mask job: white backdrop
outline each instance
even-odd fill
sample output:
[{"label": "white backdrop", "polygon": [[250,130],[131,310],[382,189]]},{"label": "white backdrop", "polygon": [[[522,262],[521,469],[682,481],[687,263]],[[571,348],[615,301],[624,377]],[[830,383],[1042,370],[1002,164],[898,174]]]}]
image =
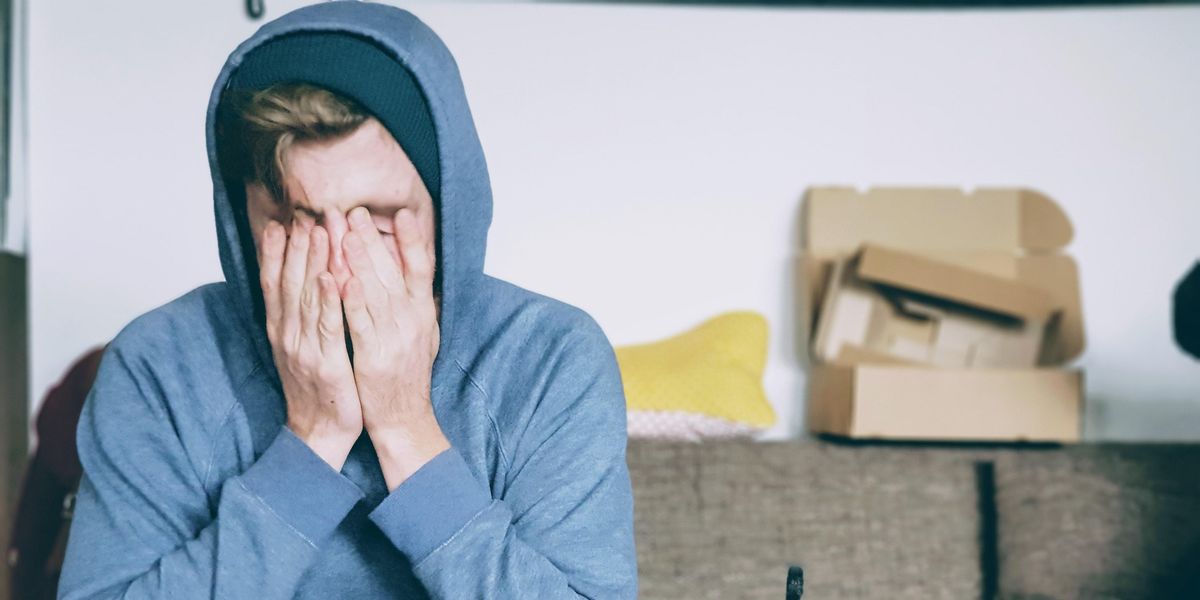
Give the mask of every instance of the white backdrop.
[{"label": "white backdrop", "polygon": [[[722,310],[749,308],[765,313],[772,327],[766,388],[781,419],[768,438],[791,437],[802,431],[803,373],[795,359],[791,269],[799,201],[806,186],[822,184],[1023,185],[1041,189],[1062,203],[1078,228],[1071,250],[1081,264],[1089,348],[1081,362],[1089,372],[1088,437],[1111,439],[1200,439],[1200,364],[1179,353],[1170,338],[1169,296],[1174,283],[1200,253],[1200,7],[952,12],[718,8],[569,4],[405,4],[441,34],[459,61],[492,174],[496,205],[486,268],[490,273],[578,305],[592,313],[617,345],[675,334]],[[241,16],[241,2],[130,0],[111,2],[40,0],[30,6],[30,244],[32,404],[84,349],[111,337],[132,318],[220,275],[203,132],[205,106],[213,79],[230,50],[257,27]],[[268,0],[269,18],[302,3]]]}]

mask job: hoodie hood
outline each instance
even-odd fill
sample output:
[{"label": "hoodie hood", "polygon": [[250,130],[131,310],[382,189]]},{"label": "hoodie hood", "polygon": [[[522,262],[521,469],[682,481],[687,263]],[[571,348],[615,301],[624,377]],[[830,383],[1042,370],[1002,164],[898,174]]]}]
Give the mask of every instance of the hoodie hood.
[{"label": "hoodie hood", "polygon": [[[486,238],[492,215],[492,199],[488,172],[456,62],[445,44],[428,26],[408,11],[387,5],[353,1],[339,1],[317,4],[295,10],[267,23],[231,53],[217,77],[209,100],[206,122],[207,151],[214,192],[214,206],[220,261],[236,314],[228,318],[239,320],[252,340],[263,367],[274,373],[273,355],[260,312],[261,301],[256,254],[244,215],[245,191],[224,180],[219,161],[216,134],[222,97],[233,75],[247,56],[265,43],[285,35],[304,32],[337,33],[358,36],[372,42],[410,73],[425,97],[436,136],[436,155],[440,177],[440,191],[435,197],[438,236],[437,265],[441,283],[440,344],[433,370],[433,387],[437,387],[450,356],[462,337],[471,290],[478,290],[485,257]],[[330,70],[338,69],[338,64],[328,64]]]}]

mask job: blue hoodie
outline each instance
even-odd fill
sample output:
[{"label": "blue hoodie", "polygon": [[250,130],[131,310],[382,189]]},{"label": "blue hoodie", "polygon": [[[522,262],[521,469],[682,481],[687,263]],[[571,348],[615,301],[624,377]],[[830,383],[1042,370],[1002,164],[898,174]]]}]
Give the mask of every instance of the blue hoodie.
[{"label": "blue hoodie", "polygon": [[[487,169],[455,61],[440,39],[414,15],[388,5],[334,1],[299,9],[265,25],[230,54],[213,87],[206,123],[220,259],[226,281],[202,286],[131,321],[107,348],[76,435],[83,471],[58,595],[67,599],[98,598],[444,598],[634,598],[638,594],[632,494],[626,460],[626,406],[615,356],[602,328],[583,310],[488,276],[482,271],[492,207]],[[246,53],[274,37],[301,30],[348,32],[373,39],[410,70],[427,96],[436,127],[441,177],[439,224],[442,281],[441,340],[432,373],[432,405],[451,446],[389,493],[370,439],[362,434],[338,473],[286,428],[286,405],[265,330],[253,311],[257,286],[255,256],[246,251],[217,161],[214,125],[221,92]]]}]

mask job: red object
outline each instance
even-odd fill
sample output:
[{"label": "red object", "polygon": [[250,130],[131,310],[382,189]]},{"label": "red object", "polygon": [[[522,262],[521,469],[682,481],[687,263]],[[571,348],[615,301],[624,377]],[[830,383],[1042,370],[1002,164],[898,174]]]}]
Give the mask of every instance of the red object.
[{"label": "red object", "polygon": [[62,379],[47,394],[38,412],[36,423],[38,446],[26,469],[17,504],[9,547],[6,555],[11,571],[11,598],[34,600],[55,598],[69,524],[70,508],[82,471],[77,452],[75,435],[83,404],[93,384],[105,346],[95,348],[77,360]]}]

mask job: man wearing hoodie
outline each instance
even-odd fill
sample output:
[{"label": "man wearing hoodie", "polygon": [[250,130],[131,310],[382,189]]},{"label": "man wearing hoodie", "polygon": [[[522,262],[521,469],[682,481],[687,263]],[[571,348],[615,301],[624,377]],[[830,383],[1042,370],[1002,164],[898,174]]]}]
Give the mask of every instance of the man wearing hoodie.
[{"label": "man wearing hoodie", "polygon": [[482,273],[492,203],[488,175],[456,64],[439,38],[419,19],[398,8],[360,2],[331,2],[299,9],[265,25],[231,54],[213,86],[206,126],[220,256],[226,282],[204,285],[134,320],[109,344],[80,420],[77,437],[83,471],[59,590],[60,598],[634,598],[637,594],[632,495],[625,457],[627,413],[612,345],[591,317],[581,310]]}]

